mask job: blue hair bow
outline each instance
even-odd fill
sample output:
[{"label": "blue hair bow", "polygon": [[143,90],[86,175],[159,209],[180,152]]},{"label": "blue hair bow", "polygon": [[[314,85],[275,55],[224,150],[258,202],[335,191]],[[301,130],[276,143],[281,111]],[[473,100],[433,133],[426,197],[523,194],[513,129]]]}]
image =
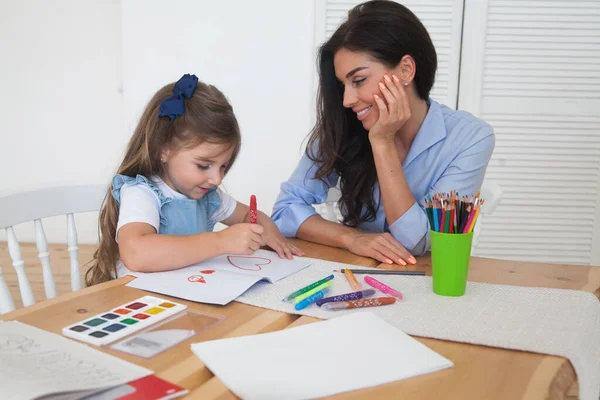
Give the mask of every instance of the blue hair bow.
[{"label": "blue hair bow", "polygon": [[195,75],[185,74],[177,81],[174,87],[173,92],[174,95],[166,99],[160,104],[159,113],[159,117],[168,116],[172,121],[178,116],[183,115],[185,110],[185,105],[184,98],[191,98],[197,86],[198,79]]}]

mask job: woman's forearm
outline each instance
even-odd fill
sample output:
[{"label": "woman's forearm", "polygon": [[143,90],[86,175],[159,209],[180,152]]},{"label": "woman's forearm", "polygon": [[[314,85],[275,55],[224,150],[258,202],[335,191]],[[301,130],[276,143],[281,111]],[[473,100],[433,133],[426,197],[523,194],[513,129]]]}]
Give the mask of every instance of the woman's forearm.
[{"label": "woman's forearm", "polygon": [[358,233],[355,229],[333,222],[324,219],[319,215],[313,215],[303,222],[298,229],[296,236],[301,239],[335,247],[348,249]]},{"label": "woman's forearm", "polygon": [[372,144],[374,159],[385,213],[388,224],[392,224],[409,210],[415,202],[415,199],[406,180],[399,155],[393,141],[390,143],[377,142]]}]

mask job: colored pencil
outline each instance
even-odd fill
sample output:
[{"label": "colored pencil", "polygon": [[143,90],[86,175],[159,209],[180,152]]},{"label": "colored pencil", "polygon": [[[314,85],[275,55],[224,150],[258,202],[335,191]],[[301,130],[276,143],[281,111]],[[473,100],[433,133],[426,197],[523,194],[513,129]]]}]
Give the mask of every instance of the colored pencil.
[{"label": "colored pencil", "polygon": [[465,224],[462,230],[462,233],[468,233],[473,218],[475,214],[475,211],[474,206],[472,209],[470,205],[469,208],[469,214]]},{"label": "colored pencil", "polygon": [[[382,275],[402,275],[421,276],[425,275],[425,271],[419,271],[397,270],[389,270],[377,269],[373,270],[369,269],[350,269],[355,274],[370,274],[377,275],[375,274]],[[336,272],[344,273],[346,269],[334,270]]]},{"label": "colored pencil", "polygon": [[446,222],[444,226],[444,232],[446,233],[450,233],[450,210],[448,207],[450,206],[446,206],[446,211],[444,212],[446,215]]},{"label": "colored pencil", "polygon": [[426,196],[424,202],[425,210],[431,230],[442,233],[453,234],[466,234],[474,231],[482,206],[485,200],[480,197],[481,192],[479,190],[476,195],[466,195],[460,196],[456,190],[450,190],[449,192],[431,193]]},{"label": "colored pencil", "polygon": [[441,219],[440,228],[440,232],[444,232],[445,230],[446,215],[443,204],[442,202],[441,211],[442,215]]}]

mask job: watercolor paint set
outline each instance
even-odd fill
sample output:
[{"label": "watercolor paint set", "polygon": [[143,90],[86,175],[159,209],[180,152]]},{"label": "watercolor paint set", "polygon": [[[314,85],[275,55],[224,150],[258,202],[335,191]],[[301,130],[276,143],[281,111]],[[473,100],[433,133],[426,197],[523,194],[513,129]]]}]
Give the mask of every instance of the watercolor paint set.
[{"label": "watercolor paint set", "polygon": [[145,296],[136,300],[111,309],[63,328],[62,332],[64,336],[99,346],[109,344],[140,331],[157,323],[165,320],[187,309],[186,305],[152,296]]}]

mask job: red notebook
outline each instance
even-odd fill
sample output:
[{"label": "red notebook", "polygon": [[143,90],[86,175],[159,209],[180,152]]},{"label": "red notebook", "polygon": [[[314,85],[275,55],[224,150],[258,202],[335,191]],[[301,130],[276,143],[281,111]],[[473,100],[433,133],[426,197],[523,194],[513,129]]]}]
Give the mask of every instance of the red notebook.
[{"label": "red notebook", "polygon": [[135,389],[135,392],[116,398],[119,400],[164,400],[173,399],[188,393],[188,390],[159,378],[154,375],[149,375],[134,381],[128,382],[125,386]]}]

